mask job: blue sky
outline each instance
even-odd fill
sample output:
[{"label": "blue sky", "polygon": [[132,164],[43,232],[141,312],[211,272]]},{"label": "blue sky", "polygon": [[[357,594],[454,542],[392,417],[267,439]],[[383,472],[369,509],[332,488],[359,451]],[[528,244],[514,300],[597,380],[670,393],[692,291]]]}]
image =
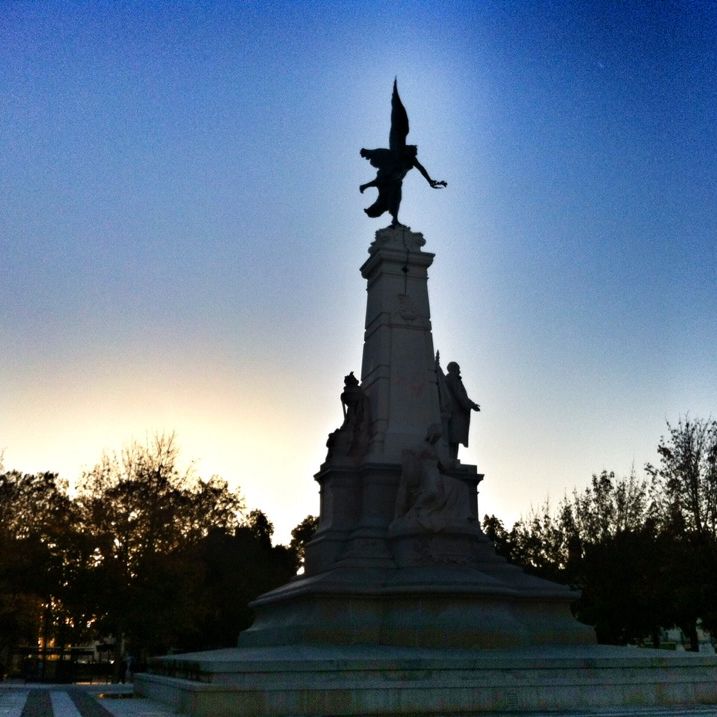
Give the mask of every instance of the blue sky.
[{"label": "blue sky", "polygon": [[202,475],[221,474],[275,521],[280,539],[319,503],[313,476],[324,456],[326,434],[341,422],[339,394],[345,373],[360,370],[365,288],[358,271],[375,230],[388,223],[362,214],[372,199],[356,188],[373,177],[358,148],[386,145],[392,82],[396,74],[422,162],[448,189],[433,192],[416,172],[405,180],[401,220],[424,235],[436,256],[429,282],[435,343],[445,360],[459,361],[468,390],[481,405],[464,458],[486,472],[479,507],[511,522],[549,496],[554,501],[604,468],[624,474],[652,459],[666,420],[717,414],[717,5],[704,2],[282,2],[242,3],[6,2],[0,8],[0,332],[5,350],[0,373],[0,441],[6,468],[58,471],[71,481],[108,451],[158,431],[176,431],[184,456]]}]

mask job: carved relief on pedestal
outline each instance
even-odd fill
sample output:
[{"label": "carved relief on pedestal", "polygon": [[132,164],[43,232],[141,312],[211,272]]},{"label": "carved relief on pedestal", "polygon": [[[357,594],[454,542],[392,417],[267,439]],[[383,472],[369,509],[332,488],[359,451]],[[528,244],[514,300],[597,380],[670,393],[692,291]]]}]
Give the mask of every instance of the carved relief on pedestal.
[{"label": "carved relief on pedestal", "polygon": [[398,294],[396,297],[397,306],[394,310],[394,315],[407,322],[414,322],[419,316],[419,312],[417,307],[411,297],[405,294]]}]

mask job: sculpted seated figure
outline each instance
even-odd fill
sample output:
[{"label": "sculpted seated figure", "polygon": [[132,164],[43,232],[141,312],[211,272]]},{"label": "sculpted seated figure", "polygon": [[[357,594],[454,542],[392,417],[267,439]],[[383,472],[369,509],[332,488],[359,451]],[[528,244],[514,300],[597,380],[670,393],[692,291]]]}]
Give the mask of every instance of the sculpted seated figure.
[{"label": "sculpted seated figure", "polygon": [[424,441],[413,449],[404,450],[402,456],[402,470],[395,508],[395,518],[390,528],[418,528],[432,532],[441,532],[448,524],[471,520],[471,515],[465,499],[466,495],[465,488],[461,482],[446,474],[446,468],[440,460],[437,445],[441,437],[441,426],[434,424],[429,427]]}]

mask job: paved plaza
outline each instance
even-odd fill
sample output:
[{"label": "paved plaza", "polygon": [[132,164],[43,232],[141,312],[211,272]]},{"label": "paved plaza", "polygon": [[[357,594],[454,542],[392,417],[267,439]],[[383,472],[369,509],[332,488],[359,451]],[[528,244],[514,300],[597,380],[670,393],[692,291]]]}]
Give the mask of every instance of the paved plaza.
[{"label": "paved plaza", "polygon": [[178,714],[168,707],[134,695],[131,685],[41,685],[5,684],[0,686],[0,717],[167,717]]}]

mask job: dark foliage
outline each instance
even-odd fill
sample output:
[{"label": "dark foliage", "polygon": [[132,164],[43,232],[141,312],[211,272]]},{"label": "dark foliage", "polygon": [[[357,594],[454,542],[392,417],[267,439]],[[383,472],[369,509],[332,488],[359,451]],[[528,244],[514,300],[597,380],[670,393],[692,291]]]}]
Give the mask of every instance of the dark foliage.
[{"label": "dark foliage", "polygon": [[213,529],[197,546],[195,552],[197,561],[203,566],[202,589],[196,596],[197,603],[203,605],[204,613],[198,621],[193,635],[188,635],[180,646],[184,649],[202,649],[235,646],[239,633],[250,625],[254,617],[249,603],[259,595],[283,584],[296,574],[298,559],[294,551],[282,545],[274,546],[271,541],[273,526],[261,511],[252,511],[246,522],[231,533],[221,529]]},{"label": "dark foliage", "polygon": [[305,546],[311,541],[319,526],[319,518],[313,515],[309,515],[294,528],[291,533],[292,539],[289,547],[294,551],[299,561],[299,566],[303,568],[305,555]]},{"label": "dark foliage", "polygon": [[11,471],[0,474],[0,663],[6,663],[13,646],[36,645],[39,636],[59,647],[111,636],[116,639],[117,658],[123,650],[139,658],[172,650],[202,649],[236,644],[239,631],[249,625],[253,617],[248,604],[258,595],[290,580],[301,562],[298,547],[272,546],[273,525],[260,510],[243,517],[243,500],[220,478],[202,480],[178,469],[176,445],[173,436],[158,436],[147,446],[133,445],[117,457],[106,456],[83,476],[72,499],[65,484],[52,473],[29,475]]},{"label": "dark foliage", "polygon": [[582,595],[574,607],[577,618],[595,627],[599,642],[621,644],[647,641],[659,646],[661,628],[680,627],[696,651],[698,623],[717,636],[717,422],[683,419],[675,426],[668,425],[669,435],[658,444],[659,465],[646,465],[647,479],[638,479],[634,474],[620,480],[607,471],[593,477],[589,487],[564,498],[555,511],[547,504],[508,531],[496,516],[484,516],[484,532],[495,543],[496,551],[533,574],[580,588]]}]

